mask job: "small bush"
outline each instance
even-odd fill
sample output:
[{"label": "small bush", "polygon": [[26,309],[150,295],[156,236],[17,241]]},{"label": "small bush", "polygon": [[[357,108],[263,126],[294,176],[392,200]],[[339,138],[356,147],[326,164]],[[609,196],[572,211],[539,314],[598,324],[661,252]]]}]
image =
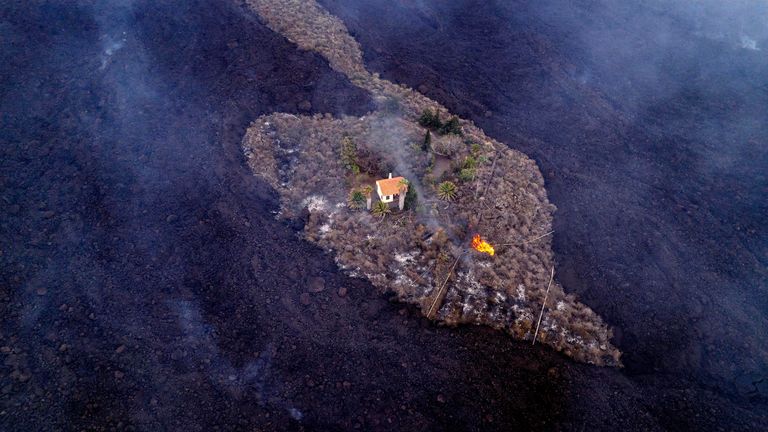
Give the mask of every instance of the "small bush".
[{"label": "small bush", "polygon": [[383,218],[391,212],[390,208],[388,204],[382,201],[377,201],[373,206],[371,211],[373,215]]},{"label": "small bush", "polygon": [[445,201],[453,201],[457,194],[457,189],[456,185],[452,182],[448,181],[444,181],[438,185],[437,194],[439,198]]},{"label": "small bush", "polygon": [[365,172],[375,175],[385,175],[394,170],[395,162],[387,155],[381,152],[376,152],[363,147],[357,149],[357,156],[356,163],[361,172]]},{"label": "small bush", "polygon": [[460,170],[459,176],[460,180],[466,182],[474,180],[476,172],[477,171],[473,168],[465,168]]},{"label": "small bush", "polygon": [[462,130],[457,117],[453,115],[447,122],[439,127],[440,133],[447,134],[462,135]]},{"label": "small bush", "polygon": [[348,199],[348,206],[352,209],[361,209],[366,206],[366,195],[362,190],[354,189],[350,193]]},{"label": "small bush", "polygon": [[457,153],[462,146],[463,146],[463,142],[456,136],[452,135],[450,136],[445,136],[435,140],[432,147],[434,152],[438,154],[443,156],[450,157]]},{"label": "small bush", "polygon": [[462,167],[464,169],[475,169],[477,166],[478,161],[472,156],[466,156],[463,162]]}]

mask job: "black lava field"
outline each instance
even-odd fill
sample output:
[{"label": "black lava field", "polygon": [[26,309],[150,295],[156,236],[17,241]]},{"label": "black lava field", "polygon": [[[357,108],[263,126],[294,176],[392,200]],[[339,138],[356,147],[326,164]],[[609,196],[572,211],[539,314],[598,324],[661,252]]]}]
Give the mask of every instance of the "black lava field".
[{"label": "black lava field", "polygon": [[301,227],[276,220],[277,195],[246,167],[240,144],[247,126],[261,114],[279,112],[363,115],[374,108],[373,100],[315,54],[301,50],[265,26],[243,2],[223,0],[46,1],[7,0],[0,9],[0,431],[155,430],[760,430],[768,421],[767,281],[768,63],[758,34],[730,40],[727,32],[690,24],[685,11],[668,12],[611,1],[478,2],[327,0],[319,2],[342,19],[362,45],[368,68],[395,82],[408,84],[482,127],[489,135],[534,157],[543,171],[551,201],[556,205],[554,244],[559,280],[614,327],[616,345],[624,352],[625,369],[591,367],[484,327],[443,328],[422,318],[419,311],[391,301],[368,283],[342,274],[330,256],[297,236]]}]

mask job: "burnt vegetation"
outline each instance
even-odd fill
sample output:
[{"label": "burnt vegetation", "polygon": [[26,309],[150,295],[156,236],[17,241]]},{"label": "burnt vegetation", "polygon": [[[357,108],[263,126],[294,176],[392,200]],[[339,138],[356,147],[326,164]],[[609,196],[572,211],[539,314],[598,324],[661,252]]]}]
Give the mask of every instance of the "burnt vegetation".
[{"label": "burnt vegetation", "polygon": [[[304,227],[305,238],[335,253],[337,264],[353,275],[367,278],[383,291],[394,292],[400,300],[418,305],[424,314],[451,324],[474,323],[505,329],[520,339],[532,339],[537,313],[542,304],[552,260],[548,239],[526,242],[550,230],[553,206],[548,203],[536,165],[520,154],[493,144],[473,129],[467,135],[431,135],[428,129],[410,121],[380,111],[361,118],[280,114],[261,117],[253,123],[244,140],[245,153],[254,172],[268,180],[280,194],[282,217],[297,218],[309,210]],[[598,364],[618,364],[619,352],[609,344],[610,331],[595,313],[566,294],[557,284],[546,303],[549,307],[537,339],[580,360]],[[407,177],[400,190],[407,189],[404,208],[381,201],[371,186],[390,173]],[[493,258],[469,249],[469,240],[477,231],[503,245]],[[297,158],[287,182],[278,162],[287,153]],[[428,138],[433,148],[425,150],[423,144]],[[374,202],[368,209],[368,196]]]},{"label": "burnt vegetation", "polygon": [[[313,2],[298,5],[290,1],[248,0],[268,25],[305,49],[317,51],[327,59],[331,67],[347,75],[354,84],[371,92],[380,110],[361,118],[276,114],[259,118],[253,123],[244,140],[245,154],[253,171],[269,181],[281,196],[281,216],[292,219],[310,210],[303,228],[306,238],[335,253],[337,264],[353,275],[365,277],[384,292],[395,292],[400,300],[420,306],[423,314],[450,324],[468,323],[489,325],[507,331],[521,339],[533,339],[532,322],[542,308],[553,262],[550,236],[554,206],[548,202],[540,170],[531,159],[487,137],[478,127],[453,115],[442,121],[443,106],[406,86],[394,84],[366,71],[358,42],[348,34],[345,24]],[[610,344],[611,332],[600,317],[555,283],[546,302],[546,310],[537,339],[579,360],[601,365],[619,365],[620,352]],[[391,172],[410,179],[409,191],[418,192],[418,202],[402,211],[376,204],[378,218],[370,212],[351,211],[347,203],[349,190],[371,184]],[[296,148],[281,147],[284,135],[301,134],[299,160],[289,181],[279,181],[273,160],[282,152],[297,152]],[[494,258],[468,250],[469,239],[477,232],[500,246]],[[355,145],[354,167],[350,162],[349,142],[341,143],[348,137]]]}]

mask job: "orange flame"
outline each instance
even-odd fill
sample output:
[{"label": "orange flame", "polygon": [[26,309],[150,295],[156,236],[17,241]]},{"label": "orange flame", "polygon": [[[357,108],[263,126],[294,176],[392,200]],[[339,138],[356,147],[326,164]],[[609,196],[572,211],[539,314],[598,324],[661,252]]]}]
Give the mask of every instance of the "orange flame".
[{"label": "orange flame", "polygon": [[472,248],[480,252],[487,253],[492,256],[496,253],[492,245],[485,241],[481,239],[480,234],[475,234],[472,240]]}]

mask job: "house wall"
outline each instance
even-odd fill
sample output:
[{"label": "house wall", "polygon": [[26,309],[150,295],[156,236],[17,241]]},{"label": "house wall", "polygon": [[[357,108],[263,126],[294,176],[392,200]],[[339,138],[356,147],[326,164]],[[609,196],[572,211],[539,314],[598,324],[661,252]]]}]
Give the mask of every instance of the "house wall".
[{"label": "house wall", "polygon": [[392,202],[394,199],[394,195],[383,195],[379,185],[377,183],[376,187],[378,196],[379,196],[380,200],[386,203]]}]

